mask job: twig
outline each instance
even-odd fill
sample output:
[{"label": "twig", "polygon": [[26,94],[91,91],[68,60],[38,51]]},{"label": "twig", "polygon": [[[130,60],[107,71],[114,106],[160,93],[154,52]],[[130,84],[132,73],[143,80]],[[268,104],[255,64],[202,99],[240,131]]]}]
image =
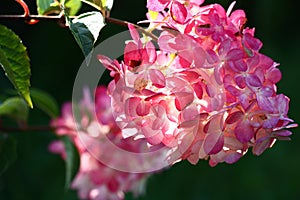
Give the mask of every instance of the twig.
[{"label": "twig", "polygon": [[[28,20],[35,20],[52,21],[57,21],[61,19],[62,17],[63,16],[55,15],[57,16],[40,15],[30,15],[26,17],[23,15],[0,15],[0,19],[7,20],[24,20],[26,18]],[[75,16],[70,16],[70,18],[75,18]]]},{"label": "twig", "polygon": [[[56,15],[57,16],[39,15],[27,15],[29,16],[21,15],[0,15],[0,20],[17,20],[34,21],[55,21],[64,20],[64,16]],[[157,36],[152,33],[148,32],[142,27],[127,21],[117,19],[109,17],[106,17],[105,20],[108,23],[114,24],[127,27],[129,23],[130,24],[131,24],[137,29],[144,34],[150,37],[155,41],[159,40],[158,39]],[[77,17],[75,16],[69,16],[69,18],[73,19]]]},{"label": "twig", "polygon": [[130,24],[132,25],[141,32],[146,35],[150,37],[156,42],[158,41],[158,40],[157,36],[152,33],[147,31],[142,27],[138,25],[134,24],[130,22],[125,21],[113,18],[107,17],[106,20],[107,23],[118,24],[116,25],[126,26],[126,27]]},{"label": "twig", "polygon": [[56,129],[50,126],[30,126],[28,127],[0,127],[0,133],[15,132],[28,132],[45,131],[53,131]]}]

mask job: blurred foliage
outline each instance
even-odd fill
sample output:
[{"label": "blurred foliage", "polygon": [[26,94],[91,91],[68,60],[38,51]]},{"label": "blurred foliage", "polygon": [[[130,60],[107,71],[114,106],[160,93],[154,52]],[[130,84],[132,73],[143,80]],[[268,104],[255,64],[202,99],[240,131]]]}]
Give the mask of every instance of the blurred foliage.
[{"label": "blurred foliage", "polygon": [[[273,148],[268,150],[262,155],[258,157],[254,156],[250,152],[234,165],[221,164],[213,168],[209,167],[207,161],[200,161],[195,167],[186,162],[179,163],[168,170],[155,175],[149,179],[146,192],[139,200],[185,199],[190,200],[211,200],[228,199],[235,200],[242,199],[246,200],[250,199],[263,200],[300,199],[299,185],[300,175],[299,171],[300,165],[300,139],[299,128],[293,130],[292,142],[281,141],[275,144]],[[73,84],[77,71],[84,59],[80,50],[68,29],[60,27],[57,23],[44,21],[32,26],[26,24],[22,21],[18,20],[5,21],[1,19],[0,23],[7,26],[19,35],[27,49],[31,60],[32,74],[31,82],[33,87],[41,88],[54,96],[60,105],[71,98]],[[49,153],[47,147],[50,142],[56,138],[51,132],[36,132],[32,133],[11,133],[17,139],[18,145],[17,150],[18,158],[0,178],[0,200],[30,200],[34,199],[45,200],[73,200],[78,198],[75,191],[64,191],[65,168],[64,163],[59,156]],[[287,94],[291,99],[289,116],[299,123],[300,119],[300,108],[298,104],[300,97],[299,89],[297,85],[298,76],[300,72],[298,65],[300,40],[298,36],[299,32],[299,25],[298,8],[292,0],[283,1],[261,0],[244,1],[238,0],[235,9],[240,8],[246,11],[248,19],[248,26],[256,28],[256,36],[264,42],[263,52],[281,64],[280,68],[284,76],[278,87],[278,91]],[[111,12],[112,17],[135,22],[145,19],[146,7],[146,0],[115,0],[114,6]],[[12,0],[1,0],[0,7],[0,14],[22,14],[22,9]],[[50,119],[35,108],[29,115],[29,124],[48,124]],[[110,24],[101,31],[99,42],[105,38],[123,30],[125,28]],[[5,76],[0,72],[0,88],[1,94],[11,87]],[[210,0],[205,3],[220,3],[227,8],[232,1],[214,1]],[[33,1],[27,1],[33,13],[37,9]],[[127,194],[126,200],[133,199],[132,194]],[[82,10],[90,10],[85,5]]]}]

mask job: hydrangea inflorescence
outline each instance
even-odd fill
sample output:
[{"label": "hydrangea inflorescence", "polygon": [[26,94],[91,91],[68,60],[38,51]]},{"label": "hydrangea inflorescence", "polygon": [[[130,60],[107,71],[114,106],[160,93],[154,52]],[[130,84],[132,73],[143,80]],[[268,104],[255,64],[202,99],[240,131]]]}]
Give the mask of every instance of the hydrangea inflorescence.
[{"label": "hydrangea inflorescence", "polygon": [[[129,29],[133,40],[127,42],[124,52],[124,60],[120,63],[102,55],[98,57],[100,61],[107,69],[111,70],[111,75],[114,79],[109,83],[109,93],[112,99],[113,114],[118,125],[122,130],[123,137],[146,138],[149,144],[154,145],[162,144],[170,150],[166,157],[171,164],[186,159],[195,165],[199,159],[209,159],[209,163],[212,167],[221,162],[233,163],[239,160],[251,146],[254,154],[259,155],[274,144],[276,140],[288,140],[291,132],[285,129],[297,126],[287,115],[289,107],[289,98],[282,94],[276,94],[276,84],[281,78],[281,73],[276,62],[267,56],[259,52],[262,46],[262,42],[254,36],[254,28],[244,27],[247,20],[243,10],[232,11],[235,2],[231,4],[227,12],[220,4],[202,5],[205,0],[148,0],[146,7],[150,10],[147,14],[148,20],[143,22],[151,23],[146,31],[161,30],[157,41],[146,35],[141,38],[135,28],[129,24]],[[155,48],[156,41],[160,48]]]},{"label": "hydrangea inflorescence", "polygon": [[[110,142],[122,149],[126,151],[138,153],[143,152],[147,148],[147,144],[146,140],[141,140],[135,141],[131,138],[123,139],[119,127],[116,125],[111,113],[110,100],[105,87],[101,86],[97,88],[95,95],[95,103],[92,99],[88,89],[84,89],[84,95],[81,101],[75,105],[70,102],[64,104],[62,111],[62,115],[56,119],[52,121],[52,126],[55,128],[58,135],[65,135],[69,137],[79,152],[80,160],[80,168],[73,181],[71,187],[77,190],[80,199],[107,200],[123,200],[126,192],[131,192],[137,195],[143,193],[145,182],[150,173],[132,173],[118,170],[112,168],[101,161],[106,157],[113,166],[123,165],[139,165],[135,161],[124,159],[124,156],[117,153],[111,147]],[[55,141],[50,144],[49,148],[51,152],[61,154],[65,160],[66,154],[64,144],[60,141]],[[74,116],[74,110],[79,111]],[[138,161],[144,163],[143,158]],[[92,112],[94,107],[96,112]]]}]

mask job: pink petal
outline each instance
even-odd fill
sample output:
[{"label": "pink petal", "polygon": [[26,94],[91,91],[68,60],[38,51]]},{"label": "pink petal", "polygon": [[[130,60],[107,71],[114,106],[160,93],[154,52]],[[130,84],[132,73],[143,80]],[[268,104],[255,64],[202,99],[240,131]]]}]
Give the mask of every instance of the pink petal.
[{"label": "pink petal", "polygon": [[219,60],[219,58],[218,55],[215,53],[216,52],[210,49],[208,51],[207,49],[207,53],[206,51],[207,55],[206,58],[208,63],[211,64],[217,63]]},{"label": "pink petal", "polygon": [[287,137],[292,135],[292,132],[287,130],[282,130],[274,132],[274,135],[283,137]]},{"label": "pink petal", "polygon": [[189,82],[194,82],[198,80],[200,76],[197,72],[191,71],[182,71],[184,72],[180,72],[180,77],[184,79]]},{"label": "pink petal", "polygon": [[262,154],[266,149],[270,147],[271,143],[271,141],[273,141],[272,139],[270,142],[270,139],[267,139],[259,143],[257,143],[255,144],[252,150],[253,154],[258,156]]},{"label": "pink petal", "polygon": [[165,87],[166,83],[165,77],[163,73],[159,70],[154,69],[150,69],[149,72],[150,79],[152,82],[152,84],[158,88],[162,88]]},{"label": "pink petal", "polygon": [[194,62],[195,67],[199,68],[203,67],[204,63],[206,59],[206,54],[202,47],[198,46],[197,46],[193,48],[193,52]]},{"label": "pink petal", "polygon": [[244,40],[247,45],[253,50],[255,51],[259,51],[259,50],[262,46],[262,42],[258,39],[253,37],[253,36],[248,33],[245,33],[244,36]]},{"label": "pink petal", "polygon": [[215,154],[221,151],[223,147],[224,143],[224,135],[221,133],[209,133],[211,134],[207,134],[204,140],[203,147],[206,154],[210,155]]},{"label": "pink petal", "polygon": [[136,112],[139,116],[145,116],[149,114],[150,110],[150,108],[151,104],[147,101],[139,101],[141,102],[137,105]]},{"label": "pink petal", "polygon": [[200,5],[205,1],[203,0],[190,0],[190,3],[194,3],[198,5]]},{"label": "pink petal", "polygon": [[183,50],[181,53],[180,51],[179,58],[180,67],[183,68],[190,68],[194,58],[193,58],[191,54],[186,51],[184,52]]},{"label": "pink petal", "polygon": [[225,122],[228,124],[232,124],[240,120],[244,115],[245,114],[241,111],[238,111],[231,113],[227,118]]},{"label": "pink petal", "polygon": [[252,75],[248,75],[246,78],[246,82],[251,86],[256,87],[260,87],[262,84],[259,78],[255,75],[251,74]]},{"label": "pink petal", "polygon": [[193,154],[191,155],[186,159],[192,164],[195,165],[197,164],[199,160],[199,156],[197,154]]},{"label": "pink petal", "polygon": [[125,106],[125,114],[131,117],[135,117],[137,116],[136,109],[137,111],[137,107],[141,100],[141,98],[135,97],[129,97],[131,98],[127,99],[124,106]]},{"label": "pink petal", "polygon": [[152,130],[151,128],[147,127],[143,127],[142,130],[143,133],[149,143],[153,145],[157,145],[157,144],[161,143],[162,139],[163,139],[163,135],[160,130]]},{"label": "pink petal", "polygon": [[200,82],[196,82],[198,83],[194,83],[192,86],[194,90],[194,92],[195,92],[197,97],[200,99],[202,99],[203,95],[202,83]]},{"label": "pink petal", "polygon": [[175,50],[170,46],[172,38],[173,40],[174,38],[174,36],[170,34],[166,31],[164,32],[160,35],[160,36],[158,40],[158,42],[160,49],[167,52],[172,53],[176,52],[176,50]]},{"label": "pink petal", "polygon": [[103,55],[97,55],[97,58],[104,66],[106,68],[109,70],[113,71],[117,71],[118,73],[119,69],[119,66],[116,66],[114,61],[107,57]]},{"label": "pink petal", "polygon": [[220,45],[218,51],[219,55],[223,55],[229,51],[231,47],[231,43],[230,39],[225,39]]},{"label": "pink petal", "polygon": [[257,95],[257,101],[260,108],[267,111],[273,112],[274,108],[275,109],[272,105],[272,104],[269,98],[262,95]]},{"label": "pink petal", "polygon": [[170,0],[148,0],[147,3],[147,7],[149,10],[156,11],[162,11],[165,7],[168,2],[170,2]]},{"label": "pink petal", "polygon": [[229,85],[230,86],[226,87],[226,90],[231,94],[234,96],[239,96],[241,94],[240,90],[239,90],[233,86]]},{"label": "pink petal", "polygon": [[230,152],[225,158],[225,162],[229,164],[232,164],[238,161],[242,156],[242,154],[235,152]]},{"label": "pink petal", "polygon": [[275,68],[274,68],[270,70],[267,75],[268,76],[268,80],[272,81],[273,84],[274,82],[274,84],[280,81],[282,77],[281,71],[279,69]]},{"label": "pink petal", "polygon": [[236,60],[242,59],[244,56],[244,51],[243,51],[240,49],[234,49],[230,50],[226,56],[226,59],[229,60],[235,61]]},{"label": "pink petal", "polygon": [[156,56],[156,51],[155,47],[152,42],[148,42],[146,45],[147,59],[148,62],[150,63],[154,63],[156,59],[157,55]]},{"label": "pink petal", "polygon": [[177,1],[173,1],[171,8],[171,15],[173,19],[177,22],[181,24],[184,24],[186,20],[187,16],[187,10],[185,6],[178,2]]},{"label": "pink petal", "polygon": [[142,61],[142,58],[140,52],[139,52],[137,44],[133,42],[130,42],[126,44],[124,51],[124,61],[126,65],[131,67],[135,67],[140,65]]},{"label": "pink petal", "polygon": [[237,76],[234,78],[237,85],[239,87],[242,89],[246,87],[246,82],[244,77],[242,76],[238,76],[240,75]]},{"label": "pink petal", "polygon": [[154,105],[156,106],[152,106],[151,109],[154,114],[157,118],[159,118],[163,117],[163,114],[164,116],[166,112],[164,107],[160,105]]},{"label": "pink petal", "polygon": [[136,43],[138,43],[140,41],[140,37],[139,34],[133,24],[128,23],[128,28],[130,32],[131,36]]},{"label": "pink petal", "polygon": [[58,140],[51,142],[49,146],[48,147],[49,151],[53,153],[60,154],[62,155],[65,154],[65,147],[63,142],[59,140]]},{"label": "pink petal", "polygon": [[246,62],[242,60],[238,60],[234,62],[234,67],[239,71],[246,72],[248,69],[248,67],[246,63],[244,63]]},{"label": "pink petal", "polygon": [[254,130],[249,123],[246,122],[248,121],[243,121],[239,123],[238,123],[236,127],[235,128],[234,132],[237,139],[242,143],[246,143],[250,141],[254,136]]},{"label": "pink petal", "polygon": [[236,10],[232,12],[230,16],[231,22],[237,26],[238,27],[242,27],[244,24],[246,19],[246,15],[244,11],[242,10]]},{"label": "pink petal", "polygon": [[179,92],[175,93],[175,105],[177,109],[178,110],[180,111],[184,109],[193,102],[194,98],[194,95],[192,93],[186,92]]},{"label": "pink petal", "polygon": [[164,118],[157,118],[153,121],[152,128],[154,130],[159,130],[163,129],[167,122],[166,123],[166,118],[162,117]]},{"label": "pink petal", "polygon": [[185,154],[185,153],[191,146],[195,138],[196,137],[192,134],[188,133],[183,133],[185,134],[183,138],[181,140],[180,144],[178,145],[178,149],[181,154]]},{"label": "pink petal", "polygon": [[259,54],[259,67],[263,68],[264,69],[268,69],[273,65],[274,61],[269,57],[262,54]]}]

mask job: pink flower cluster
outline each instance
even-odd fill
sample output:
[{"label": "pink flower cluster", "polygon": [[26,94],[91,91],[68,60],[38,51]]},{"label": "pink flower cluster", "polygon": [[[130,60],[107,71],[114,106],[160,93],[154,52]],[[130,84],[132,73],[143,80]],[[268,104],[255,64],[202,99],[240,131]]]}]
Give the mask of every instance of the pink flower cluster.
[{"label": "pink flower cluster", "polygon": [[[289,98],[281,94],[276,94],[276,84],[281,78],[281,73],[276,62],[267,56],[259,52],[263,43],[253,35],[255,30],[244,26],[247,20],[243,10],[232,11],[234,3],[226,11],[220,4],[202,5],[203,0],[148,0],[147,6],[149,10],[146,22],[151,23],[146,31],[161,30],[157,40],[153,36],[145,35],[141,38],[135,28],[129,24],[129,29],[133,40],[127,42],[124,52],[124,60],[120,63],[102,55],[97,56],[101,63],[110,71],[114,80],[110,82],[108,90],[112,100],[113,114],[118,125],[121,129],[124,138],[146,138],[149,144],[153,146],[162,144],[169,149],[166,159],[172,164],[177,161],[186,159],[195,165],[201,159],[209,159],[209,163],[212,167],[221,162],[233,163],[239,160],[251,146],[253,154],[260,155],[277,140],[288,140],[291,132],[285,129],[297,126],[287,115],[289,107]],[[155,48],[156,41],[159,47]]]},{"label": "pink flower cluster", "polygon": [[[103,200],[120,200],[124,198],[124,192],[133,192],[136,196],[143,192],[145,181],[149,174],[142,173],[132,173],[119,171],[108,166],[101,162],[105,156],[113,166],[122,166],[130,164],[137,164],[133,161],[124,159],[121,154],[116,154],[111,147],[110,142],[122,149],[126,151],[138,153],[147,147],[146,141],[140,140],[134,142],[132,138],[124,139],[122,138],[120,130],[115,123],[111,113],[110,100],[105,87],[98,87],[95,96],[95,102],[92,101],[88,90],[84,90],[84,96],[81,102],[77,106],[71,103],[66,103],[63,107],[61,116],[52,122],[52,126],[55,128],[58,135],[65,135],[69,136],[77,148],[80,156],[80,168],[71,186],[74,189],[78,190],[78,195],[80,199]],[[50,144],[49,148],[51,152],[61,154],[63,158],[66,158],[66,153],[64,148],[64,144],[60,141],[56,141]],[[73,115],[75,109],[80,113]],[[73,117],[76,116],[77,120]]]}]

